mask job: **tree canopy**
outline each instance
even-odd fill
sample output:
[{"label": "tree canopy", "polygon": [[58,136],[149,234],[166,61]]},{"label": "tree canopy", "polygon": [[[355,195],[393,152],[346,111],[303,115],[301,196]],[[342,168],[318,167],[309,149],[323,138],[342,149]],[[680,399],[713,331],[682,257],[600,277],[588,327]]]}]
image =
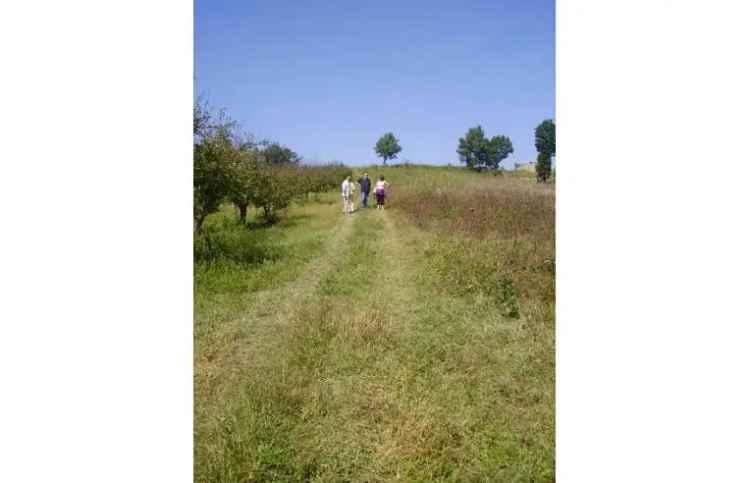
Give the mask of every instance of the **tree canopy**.
[{"label": "tree canopy", "polygon": [[298,164],[302,158],[296,153],[289,148],[278,143],[277,142],[266,144],[262,151],[263,156],[268,164],[276,166],[292,164]]},{"label": "tree canopy", "polygon": [[513,146],[511,140],[506,136],[500,135],[487,139],[481,126],[476,127],[470,128],[464,137],[459,139],[459,143],[457,151],[460,161],[466,164],[468,168],[479,170],[492,168],[497,169],[504,158],[513,152]]},{"label": "tree canopy", "polygon": [[375,151],[379,157],[383,158],[383,164],[387,165],[387,160],[396,158],[398,154],[402,149],[399,143],[399,141],[392,132],[388,132],[381,137],[377,142],[375,146]]},{"label": "tree canopy", "polygon": [[536,148],[539,153],[546,153],[551,156],[555,155],[556,150],[555,127],[554,120],[548,119],[538,125],[535,130],[535,144]]}]

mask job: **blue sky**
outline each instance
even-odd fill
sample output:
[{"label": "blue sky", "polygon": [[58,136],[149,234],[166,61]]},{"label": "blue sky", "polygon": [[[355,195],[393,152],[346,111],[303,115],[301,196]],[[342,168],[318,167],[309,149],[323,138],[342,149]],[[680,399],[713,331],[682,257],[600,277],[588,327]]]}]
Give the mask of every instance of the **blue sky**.
[{"label": "blue sky", "polygon": [[504,164],[535,159],[533,128],[545,118],[555,118],[555,23],[554,0],[436,1],[247,1],[197,0],[195,4],[195,95],[203,95],[213,107],[223,107],[249,133],[284,143],[309,160],[337,160],[354,165],[379,162],[372,148],[380,135],[392,130],[404,147],[398,159],[434,164],[458,163],[456,150],[458,140],[470,127],[481,124],[487,135],[505,134],[511,138],[515,151]]}]

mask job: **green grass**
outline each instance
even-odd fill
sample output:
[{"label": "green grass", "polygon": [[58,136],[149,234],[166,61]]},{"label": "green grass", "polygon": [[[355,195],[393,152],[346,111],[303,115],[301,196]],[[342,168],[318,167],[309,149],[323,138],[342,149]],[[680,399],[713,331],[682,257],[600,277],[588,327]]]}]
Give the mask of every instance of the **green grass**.
[{"label": "green grass", "polygon": [[[555,193],[524,180],[475,174],[454,168],[368,168],[371,176],[384,172],[394,186],[385,212],[366,210],[342,216],[337,193],[327,195],[322,202],[293,207],[281,224],[227,237],[273,256],[251,256],[242,261],[196,262],[195,311],[195,481],[552,481],[554,477],[554,255],[553,230],[542,229],[527,219],[522,224],[492,221],[492,228],[456,230],[449,217],[427,210],[430,223],[415,223],[412,201],[417,190],[440,190],[452,200],[468,188],[505,191],[498,199],[514,199],[517,193],[542,204]],[[211,219],[218,229],[232,231],[230,209]],[[518,226],[533,227],[519,236]]]}]

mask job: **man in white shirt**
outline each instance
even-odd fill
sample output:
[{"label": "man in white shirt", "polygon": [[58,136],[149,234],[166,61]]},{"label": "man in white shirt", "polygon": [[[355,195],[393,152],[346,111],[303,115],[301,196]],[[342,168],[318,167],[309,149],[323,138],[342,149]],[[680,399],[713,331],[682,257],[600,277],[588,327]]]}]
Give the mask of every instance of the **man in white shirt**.
[{"label": "man in white shirt", "polygon": [[351,176],[347,176],[347,178],[343,182],[341,186],[343,202],[343,213],[353,213],[353,199],[355,187],[354,183],[351,180]]}]

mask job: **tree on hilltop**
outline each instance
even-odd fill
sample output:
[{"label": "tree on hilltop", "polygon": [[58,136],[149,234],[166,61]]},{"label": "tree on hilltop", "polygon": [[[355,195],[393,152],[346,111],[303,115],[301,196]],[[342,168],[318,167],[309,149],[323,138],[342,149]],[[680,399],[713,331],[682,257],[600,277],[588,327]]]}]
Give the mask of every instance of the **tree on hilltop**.
[{"label": "tree on hilltop", "polygon": [[513,146],[509,137],[502,135],[495,136],[490,139],[487,139],[481,126],[477,126],[469,129],[464,137],[459,139],[459,143],[457,151],[460,161],[466,164],[466,167],[480,171],[484,169],[497,169],[502,161],[510,154],[513,153]]},{"label": "tree on hilltop", "polygon": [[375,146],[375,151],[379,157],[383,158],[383,164],[387,165],[387,160],[396,158],[398,154],[402,149],[397,138],[390,131],[381,137],[377,142]]}]

